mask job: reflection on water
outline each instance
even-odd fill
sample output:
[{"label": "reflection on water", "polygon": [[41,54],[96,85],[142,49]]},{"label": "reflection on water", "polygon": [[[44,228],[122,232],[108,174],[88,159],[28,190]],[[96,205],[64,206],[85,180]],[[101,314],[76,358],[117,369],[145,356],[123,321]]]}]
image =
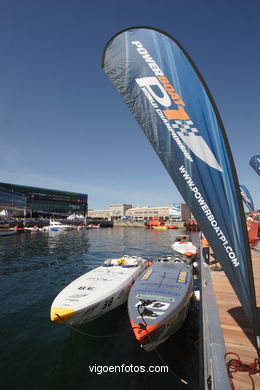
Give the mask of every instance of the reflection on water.
[{"label": "reflection on water", "polygon": [[68,262],[73,262],[79,258],[81,262],[86,256],[89,245],[89,238],[81,231],[75,231],[65,232],[47,232],[21,233],[11,236],[7,236],[8,240],[1,238],[0,243],[0,274],[12,274],[16,272],[23,272],[38,269],[52,265],[61,265],[61,260]]},{"label": "reflection on water", "polygon": [[[1,355],[0,367],[1,373],[1,388],[8,389],[44,390],[101,389],[110,385],[117,389],[136,389],[158,385],[170,386],[176,390],[184,388],[171,374],[108,374],[98,375],[90,372],[89,365],[145,365],[163,365],[154,352],[146,353],[136,343],[129,326],[126,304],[102,317],[80,328],[89,334],[116,334],[126,331],[120,337],[104,339],[90,338],[77,333],[66,326],[49,322],[49,310],[53,300],[60,290],[77,277],[102,263],[106,258],[119,257],[124,254],[141,256],[150,259],[171,253],[171,246],[175,236],[181,232],[176,230],[160,231],[149,231],[144,229],[118,228],[99,229],[59,232],[22,233],[11,236],[0,237],[0,278],[1,310],[1,337],[0,341]],[[198,353],[194,341],[197,337],[197,330],[192,324],[192,320],[186,322],[185,327],[159,348],[166,361],[183,376],[195,375],[185,369],[190,365],[196,368]],[[182,356],[186,361],[185,365],[181,364]]]}]

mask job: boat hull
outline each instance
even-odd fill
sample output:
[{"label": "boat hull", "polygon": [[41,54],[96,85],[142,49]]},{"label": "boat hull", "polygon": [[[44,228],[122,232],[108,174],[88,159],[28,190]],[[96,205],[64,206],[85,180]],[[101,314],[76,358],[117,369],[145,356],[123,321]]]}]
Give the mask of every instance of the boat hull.
[{"label": "boat hull", "polygon": [[153,226],[153,228],[152,226],[153,230],[158,230],[159,231],[166,230],[169,228],[166,226]]},{"label": "boat hull", "polygon": [[155,349],[159,345],[166,341],[169,337],[179,330],[185,322],[189,309],[190,296],[189,296],[182,309],[171,314],[168,318],[163,325],[153,332],[149,337],[149,341],[141,346],[145,351],[149,352]]},{"label": "boat hull", "polygon": [[87,323],[103,315],[113,309],[126,302],[132,285],[138,276],[143,272],[145,265],[145,260],[140,259],[140,263],[136,266],[118,265],[105,266],[98,267],[76,279],[61,291],[52,303],[51,312],[51,320],[57,322],[67,322],[73,325]]},{"label": "boat hull", "polygon": [[185,236],[177,236],[175,242],[172,244],[173,256],[178,256],[184,261],[190,261],[196,256],[197,252],[197,248],[193,245],[188,236],[184,235]]},{"label": "boat hull", "polygon": [[154,349],[182,326],[186,318],[193,289],[192,276],[189,265],[182,263],[173,263],[156,263],[138,278],[131,290],[128,300],[128,310],[130,322],[135,336],[140,345],[148,352]]},{"label": "boat hull", "polygon": [[0,236],[12,235],[18,232],[15,230],[7,230],[9,229],[0,231]]}]

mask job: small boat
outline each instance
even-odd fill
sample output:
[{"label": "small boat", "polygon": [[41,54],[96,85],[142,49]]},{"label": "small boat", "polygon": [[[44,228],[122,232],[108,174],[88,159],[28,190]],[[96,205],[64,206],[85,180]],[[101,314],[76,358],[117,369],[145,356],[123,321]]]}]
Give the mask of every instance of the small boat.
[{"label": "small boat", "polygon": [[152,220],[147,222],[147,228],[151,230],[155,228],[156,227],[158,227],[159,228],[164,226],[164,222],[159,219],[161,218],[157,217],[153,217],[155,218]]},{"label": "small boat", "polygon": [[26,232],[26,231],[23,226],[17,225],[15,227],[17,233],[22,233]]},{"label": "small boat", "polygon": [[86,225],[79,225],[75,227],[77,230],[86,229]]},{"label": "small boat", "polygon": [[135,336],[140,345],[148,352],[154,349],[182,326],[186,318],[188,312],[189,304],[193,291],[193,278],[189,265],[179,261],[173,261],[166,259],[166,261],[157,261],[150,267],[137,279],[132,288],[128,300],[128,310],[130,322]]},{"label": "small boat", "polygon": [[190,220],[192,219],[188,220],[184,223],[184,225],[186,229],[186,230],[191,231],[199,231],[200,229],[200,228],[196,220]]},{"label": "small boat", "polygon": [[92,229],[95,228],[93,229],[98,228],[100,227],[100,224],[94,225],[96,224],[90,224],[85,227],[88,229]]},{"label": "small boat", "polygon": [[166,230],[169,228],[166,226],[153,226],[152,229],[155,230]]},{"label": "small boat", "polygon": [[26,226],[24,227],[24,231],[33,232],[43,231],[43,228],[41,228],[36,225],[35,226],[31,227],[33,226]]},{"label": "small boat", "polygon": [[75,280],[62,290],[54,300],[52,304],[50,316],[52,321],[59,322],[67,322],[74,325],[86,323],[104,314],[125,302],[126,302],[132,285],[138,276],[144,271],[147,261],[139,257],[125,255],[121,258],[117,259],[109,259],[105,261],[103,265],[96,268],[91,271],[86,273]]},{"label": "small boat", "polygon": [[175,241],[172,245],[173,253],[174,251],[174,256],[178,256],[182,259],[181,260],[190,262],[196,255],[197,254],[197,250],[196,246],[194,246],[190,240],[188,235],[179,235],[175,237]]},{"label": "small boat", "polygon": [[49,225],[43,227],[44,230],[54,231],[58,231],[71,230],[73,227],[74,226],[62,224],[61,222],[54,220],[51,219]]},{"label": "small boat", "polygon": [[1,228],[0,231],[0,236],[12,235],[16,233],[17,233],[16,229],[8,228]]}]

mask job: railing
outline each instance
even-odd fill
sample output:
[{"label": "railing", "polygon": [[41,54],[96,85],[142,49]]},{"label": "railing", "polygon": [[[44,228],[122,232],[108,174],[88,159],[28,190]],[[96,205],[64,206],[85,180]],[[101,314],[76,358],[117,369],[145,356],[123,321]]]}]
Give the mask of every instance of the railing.
[{"label": "railing", "polygon": [[200,384],[207,390],[227,390],[231,389],[224,357],[226,351],[225,348],[224,340],[220,324],[217,306],[215,296],[212,285],[210,271],[208,265],[203,260],[202,249],[201,247],[200,254],[201,261],[200,265],[201,275],[200,281],[201,285],[201,298],[202,320],[202,355],[201,364],[203,377]]}]

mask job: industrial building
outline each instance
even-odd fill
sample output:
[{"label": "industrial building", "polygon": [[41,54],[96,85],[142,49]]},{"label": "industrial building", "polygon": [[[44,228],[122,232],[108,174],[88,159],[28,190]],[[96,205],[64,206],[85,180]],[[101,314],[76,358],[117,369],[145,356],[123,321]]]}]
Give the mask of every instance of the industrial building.
[{"label": "industrial building", "polygon": [[0,210],[6,209],[15,217],[21,216],[32,217],[52,217],[57,216],[66,217],[74,213],[77,214],[87,215],[88,207],[88,195],[79,193],[34,187],[5,183],[0,183]]}]

